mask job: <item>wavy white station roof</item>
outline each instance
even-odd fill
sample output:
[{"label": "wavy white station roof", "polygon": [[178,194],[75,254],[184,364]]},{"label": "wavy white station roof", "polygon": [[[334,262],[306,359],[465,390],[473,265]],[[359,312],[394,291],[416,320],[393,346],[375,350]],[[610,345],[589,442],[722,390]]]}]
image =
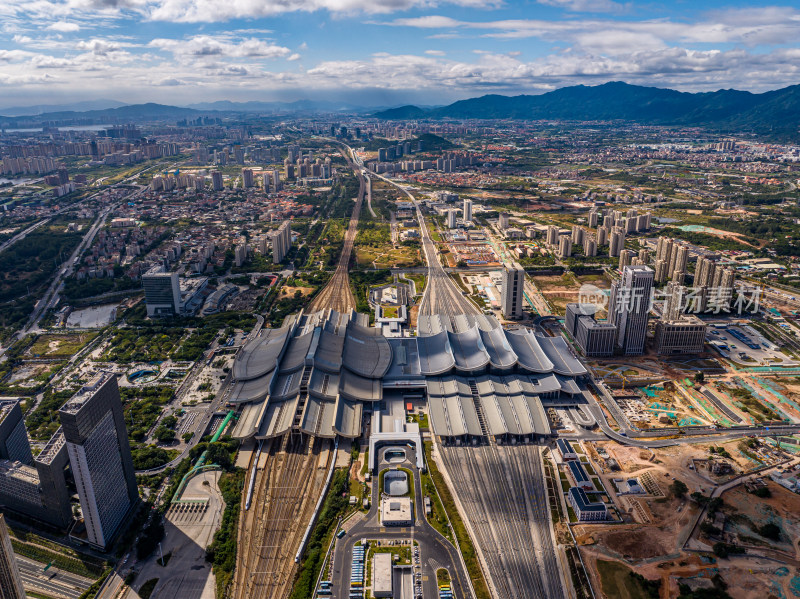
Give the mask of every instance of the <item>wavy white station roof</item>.
[{"label": "wavy white station roof", "polygon": [[365,401],[372,402],[382,400],[383,396],[382,392],[383,388],[381,380],[364,377],[343,369],[340,378],[339,392],[341,396],[354,401]]},{"label": "wavy white station roof", "polygon": [[360,402],[355,402],[345,399],[340,396],[336,403],[335,414],[333,424],[333,430],[338,434],[345,437],[355,438],[361,435],[361,423],[363,411],[363,404]]},{"label": "wavy white station roof", "polygon": [[369,378],[380,378],[384,376],[390,367],[392,359],[392,350],[387,340],[381,333],[381,329],[366,327],[351,321],[348,325],[344,342],[343,357],[344,366],[353,372]]},{"label": "wavy white station roof", "polygon": [[312,330],[291,338],[288,346],[280,365],[280,372],[283,373],[291,372],[302,369],[305,364],[306,357],[310,346],[315,334],[314,330]]},{"label": "wavy white station roof", "polygon": [[282,400],[292,397],[298,394],[300,390],[300,386],[302,375],[302,371],[295,371],[290,373],[278,375],[273,385],[271,395],[271,399]]},{"label": "wavy white station roof", "polygon": [[513,350],[502,328],[498,327],[496,328],[487,330],[480,328],[480,334],[483,345],[489,357],[489,362],[494,368],[501,369],[508,369],[513,367],[518,361],[518,356]]},{"label": "wavy white station roof", "polygon": [[328,330],[322,330],[319,339],[314,356],[314,363],[316,367],[323,369],[329,372],[338,372],[341,368],[343,359],[342,355],[344,344],[344,337],[333,333]]},{"label": "wavy white station roof", "polygon": [[537,336],[536,336],[542,349],[549,359],[553,364],[553,372],[566,376],[580,376],[586,374],[587,370],[575,356],[571,352],[564,338],[560,336],[554,337]]},{"label": "wavy white station roof", "polygon": [[309,397],[306,402],[300,425],[301,430],[307,433],[318,437],[327,438],[334,438],[336,433],[333,428],[336,401],[314,397]]},{"label": "wavy white station roof", "polygon": [[310,394],[321,398],[334,400],[338,396],[340,373],[331,373],[325,372],[315,367],[309,381],[309,387],[308,389]]},{"label": "wavy white station roof", "polygon": [[542,395],[561,391],[561,383],[556,375],[549,372],[548,374],[527,376],[527,379],[532,385],[535,394]]},{"label": "wavy white station roof", "polygon": [[271,371],[275,368],[279,357],[290,331],[291,327],[287,326],[279,329],[263,329],[257,337],[249,342],[241,349],[233,367],[233,376],[235,380],[241,381],[259,378]]},{"label": "wavy white station roof", "polygon": [[456,369],[467,371],[472,371],[481,369],[487,366],[490,361],[490,357],[483,344],[478,326],[474,326],[459,333],[448,332],[448,337],[456,364]]},{"label": "wavy white station roof", "polygon": [[455,359],[451,348],[447,331],[442,331],[435,335],[426,337],[418,337],[417,341],[420,365],[420,370],[423,375],[438,375],[446,373],[455,366]]},{"label": "wavy white station roof", "polygon": [[262,400],[266,398],[269,393],[270,384],[275,375],[275,370],[273,370],[257,378],[240,380],[235,383],[228,400],[231,403],[248,403]]},{"label": "wavy white station roof", "polygon": [[256,438],[264,439],[279,436],[285,433],[291,428],[298,403],[299,396],[295,396],[293,399],[282,401],[276,401],[271,398],[268,401],[266,411],[262,419]]},{"label": "wavy white station roof", "polygon": [[256,434],[261,424],[267,409],[267,400],[263,400],[245,405],[240,413],[239,418],[232,432],[232,436],[236,438],[243,439],[249,438]]},{"label": "wavy white station roof", "polygon": [[553,363],[545,353],[540,345],[538,337],[529,331],[517,329],[515,330],[505,331],[507,339],[512,349],[518,358],[518,365],[524,369],[536,373],[547,373],[553,371]]}]

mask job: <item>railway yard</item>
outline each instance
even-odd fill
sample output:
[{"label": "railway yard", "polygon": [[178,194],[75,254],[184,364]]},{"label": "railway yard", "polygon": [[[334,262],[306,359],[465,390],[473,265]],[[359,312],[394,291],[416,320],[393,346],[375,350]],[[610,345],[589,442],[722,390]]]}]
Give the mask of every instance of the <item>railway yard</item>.
[{"label": "railway yard", "polygon": [[439,450],[479,553],[494,597],[509,599],[526,596],[532,596],[550,599],[562,599],[565,595],[552,536],[540,448],[532,445],[506,446],[489,444],[476,447],[460,446],[442,446]]},{"label": "railway yard", "polygon": [[297,569],[296,555],[316,504],[322,492],[330,463],[335,457],[329,441],[302,435],[286,435],[266,443],[261,453],[254,452],[249,476],[255,476],[252,501],[240,520],[237,563],[233,596],[239,598],[279,599],[289,596]]}]

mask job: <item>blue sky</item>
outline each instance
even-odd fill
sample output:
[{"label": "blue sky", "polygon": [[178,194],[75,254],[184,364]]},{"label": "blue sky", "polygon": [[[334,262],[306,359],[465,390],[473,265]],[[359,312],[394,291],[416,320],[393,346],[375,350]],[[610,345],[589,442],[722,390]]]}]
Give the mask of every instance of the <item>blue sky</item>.
[{"label": "blue sky", "polygon": [[437,104],[488,93],[539,93],[567,85],[601,83],[612,80],[692,91],[732,88],[763,91],[800,83],[800,8],[795,4],[771,5],[713,0],[654,2],[603,0],[453,0],[449,2],[434,0],[0,0],[0,106],[53,103],[108,98],[126,102],[151,101],[176,104],[220,100],[332,100],[367,105],[392,105],[406,102]]}]

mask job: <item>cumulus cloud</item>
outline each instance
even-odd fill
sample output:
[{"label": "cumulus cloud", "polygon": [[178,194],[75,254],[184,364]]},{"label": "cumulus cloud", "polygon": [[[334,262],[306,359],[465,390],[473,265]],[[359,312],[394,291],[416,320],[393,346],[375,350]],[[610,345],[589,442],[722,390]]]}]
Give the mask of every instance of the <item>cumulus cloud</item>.
[{"label": "cumulus cloud", "polygon": [[170,52],[177,57],[188,58],[218,57],[241,58],[259,58],[274,59],[288,56],[292,54],[288,48],[276,45],[270,42],[253,38],[246,39],[239,41],[231,41],[227,39],[208,35],[199,35],[191,38],[181,40],[160,38],[150,41],[149,46]]},{"label": "cumulus cloud", "polygon": [[77,23],[65,21],[58,21],[46,27],[46,29],[59,32],[66,33],[76,32],[81,29],[80,25]]},{"label": "cumulus cloud", "polygon": [[589,12],[593,13],[616,12],[622,11],[625,8],[620,4],[611,0],[537,0],[538,3],[553,6],[560,7],[573,12]]}]

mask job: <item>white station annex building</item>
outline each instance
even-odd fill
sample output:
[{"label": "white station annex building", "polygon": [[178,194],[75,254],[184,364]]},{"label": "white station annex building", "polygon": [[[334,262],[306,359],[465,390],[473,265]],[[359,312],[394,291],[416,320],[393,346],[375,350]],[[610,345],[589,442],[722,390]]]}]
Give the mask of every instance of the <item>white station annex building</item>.
[{"label": "white station annex building", "polygon": [[493,316],[419,316],[417,337],[387,338],[369,324],[368,315],[353,312],[346,314],[328,310],[289,316],[280,329],[263,329],[237,352],[232,372],[233,382],[227,402],[243,405],[233,436],[239,438],[269,439],[296,430],[319,438],[360,437],[363,410],[377,408],[385,398],[427,398],[432,431],[444,442],[465,442],[489,435],[504,441],[543,440],[552,434],[542,401],[562,399],[581,404],[583,392],[578,383],[588,373],[562,337],[548,337],[523,328],[504,330]]}]

